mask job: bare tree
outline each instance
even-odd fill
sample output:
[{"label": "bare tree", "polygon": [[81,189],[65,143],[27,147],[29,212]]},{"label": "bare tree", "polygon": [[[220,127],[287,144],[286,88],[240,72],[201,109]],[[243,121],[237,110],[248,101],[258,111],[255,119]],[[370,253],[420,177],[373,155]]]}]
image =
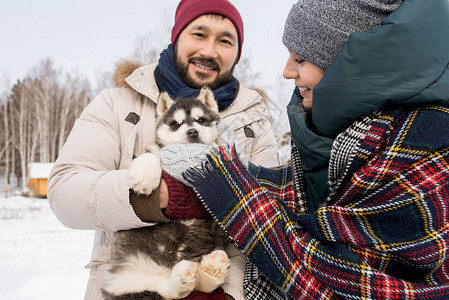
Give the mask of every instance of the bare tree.
[{"label": "bare tree", "polygon": [[[118,60],[116,65],[124,61],[130,61],[137,65],[144,65],[153,63],[158,61],[160,53],[170,44],[170,33],[171,29],[168,24],[161,24],[161,27],[150,30],[147,33],[136,38],[134,47],[131,54]],[[98,94],[102,89],[111,87],[115,84],[113,80],[114,72],[112,71],[102,71],[98,73],[96,82],[94,84],[93,94]]]},{"label": "bare tree", "polygon": [[272,123],[274,133],[278,142],[278,149],[280,161],[282,164],[290,162],[291,152],[291,132],[290,132],[286,108],[291,98],[293,90],[292,84],[280,76],[273,86],[269,88],[269,93],[274,96],[270,96],[273,101],[269,101],[268,107],[269,107]]},{"label": "bare tree", "polygon": [[58,87],[57,76],[61,73],[54,69],[52,60],[48,59],[40,62],[36,68],[34,68],[31,75],[33,79],[32,84],[34,99],[33,101],[37,119],[36,119],[39,136],[39,154],[40,162],[51,162],[52,158],[51,147],[52,141],[55,137],[54,133],[55,129],[54,122],[52,122],[52,113],[54,113],[55,108],[60,96],[59,85]]},{"label": "bare tree", "polygon": [[10,144],[11,156],[10,171],[11,169],[10,175],[9,182],[12,183],[11,180],[15,180],[16,172],[16,149],[17,151],[16,142],[17,138],[16,125],[15,111],[13,103],[12,102],[9,106],[10,124],[11,128],[10,129],[11,133]]},{"label": "bare tree", "polygon": [[57,151],[52,159],[53,162],[66,140],[71,129],[76,119],[84,108],[88,104],[90,91],[90,84],[86,79],[82,79],[79,75],[67,74],[65,77],[64,84],[62,88],[61,96],[58,100],[58,110],[57,112],[58,116],[56,119],[57,137],[54,141]]},{"label": "bare tree", "polygon": [[3,158],[7,151],[7,147],[9,146],[8,131],[7,133],[8,128],[4,125],[5,119],[7,122],[8,115],[4,115],[8,113],[6,102],[9,101],[9,80],[5,74],[1,79],[0,92],[0,119],[3,125],[4,126],[0,126],[0,167],[4,162]]},{"label": "bare tree", "polygon": [[33,121],[30,117],[31,110],[29,109],[31,101],[31,97],[27,94],[27,90],[24,82],[19,81],[12,89],[11,98],[14,104],[15,110],[15,117],[17,120],[17,129],[18,133],[17,144],[18,152],[19,156],[22,179],[21,185],[22,187],[26,186],[27,170],[27,151],[29,150],[27,146],[27,135],[26,131],[28,124]]},{"label": "bare tree", "polygon": [[5,174],[4,174],[6,182],[8,185],[10,182],[9,176],[10,170],[10,157],[11,141],[10,124],[9,107],[10,103],[9,100],[6,100],[3,106],[3,116],[4,138],[5,143],[4,147],[5,159],[4,158],[5,166]]},{"label": "bare tree", "polygon": [[27,153],[29,150],[29,145],[27,142],[29,133],[26,132],[29,127],[27,126],[30,121],[28,117],[30,110],[26,109],[29,103],[30,97],[25,97],[24,92],[25,94],[25,89],[23,85],[18,86],[18,99],[17,97],[18,112],[19,126],[18,124],[19,132],[19,152],[21,169],[22,177],[22,181],[21,186],[24,187],[26,186],[26,182],[28,175],[27,164],[28,160],[27,159],[29,155]]},{"label": "bare tree", "polygon": [[19,81],[12,87],[7,101],[0,108],[0,115],[3,123],[0,140],[8,140],[0,151],[0,158],[5,156],[4,160],[0,159],[0,163],[5,164],[5,175],[15,171],[14,165],[20,166],[19,172],[22,177],[21,185],[25,186],[27,182],[27,166],[30,161],[50,162],[55,160],[75,121],[90,99],[90,83],[77,74],[67,74],[62,78],[62,71],[55,69],[51,60],[47,59],[39,63],[23,80]]},{"label": "bare tree", "polygon": [[[6,151],[6,142],[7,144],[5,128],[4,126],[0,126],[0,166],[3,162],[3,157]],[[5,107],[3,97],[0,97],[2,104],[0,107],[0,120],[2,120],[4,119],[4,115]]]},{"label": "bare tree", "polygon": [[170,41],[169,39],[170,35],[170,27],[166,24],[162,24],[161,28],[151,30],[146,34],[137,38],[133,52],[130,59],[136,61],[146,64],[157,62],[159,58],[160,53],[169,45]]},{"label": "bare tree", "polygon": [[[239,81],[242,86],[259,88],[266,91],[266,87],[263,87],[261,83],[261,72],[254,69],[251,59],[250,60],[251,55],[246,55],[242,57],[238,63],[235,68],[234,75]],[[250,53],[250,50],[246,51]]]}]

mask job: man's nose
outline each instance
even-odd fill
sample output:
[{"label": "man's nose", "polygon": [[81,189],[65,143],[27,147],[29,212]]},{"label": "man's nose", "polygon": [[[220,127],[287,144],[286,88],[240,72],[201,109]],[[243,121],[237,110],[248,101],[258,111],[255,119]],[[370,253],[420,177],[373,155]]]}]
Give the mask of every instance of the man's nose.
[{"label": "man's nose", "polygon": [[217,52],[215,41],[211,40],[208,40],[204,42],[201,48],[200,53],[203,57],[208,58],[217,58],[218,55]]}]

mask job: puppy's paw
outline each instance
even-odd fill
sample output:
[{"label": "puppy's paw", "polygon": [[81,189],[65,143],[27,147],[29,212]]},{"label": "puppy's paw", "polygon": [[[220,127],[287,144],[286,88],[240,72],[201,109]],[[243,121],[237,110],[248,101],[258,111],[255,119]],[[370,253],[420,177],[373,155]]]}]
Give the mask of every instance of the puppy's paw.
[{"label": "puppy's paw", "polygon": [[225,251],[220,250],[216,250],[203,257],[200,263],[199,277],[198,282],[197,289],[203,292],[209,293],[211,292],[223,284],[225,279],[228,274],[230,265],[230,261],[228,256]]},{"label": "puppy's paw", "polygon": [[170,289],[173,293],[171,296],[176,299],[185,297],[192,292],[195,287],[197,283],[199,266],[198,267],[198,263],[186,260],[182,260],[175,265],[172,271],[170,279]]},{"label": "puppy's paw", "polygon": [[151,153],[145,153],[134,159],[131,163],[129,171],[129,175],[131,182],[131,187],[136,193],[141,194],[150,194],[155,188],[159,186],[161,178],[162,171],[160,158],[156,155]]}]

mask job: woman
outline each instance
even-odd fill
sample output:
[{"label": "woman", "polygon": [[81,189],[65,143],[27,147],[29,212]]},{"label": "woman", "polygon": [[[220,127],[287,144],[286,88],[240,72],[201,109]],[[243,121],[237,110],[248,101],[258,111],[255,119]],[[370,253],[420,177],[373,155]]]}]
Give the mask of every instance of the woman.
[{"label": "woman", "polygon": [[236,244],[271,282],[292,296],[314,299],[364,298],[385,299],[449,299],[449,278],[447,274],[449,246],[449,6],[448,0],[364,1],[324,1],[300,0],[291,10],[286,22],[283,41],[290,53],[283,76],[294,80],[297,87],[288,108],[292,137],[292,165],[273,169],[262,168],[249,164],[249,170],[240,162],[233,146],[212,151],[202,168],[191,168],[182,175],[196,190],[206,207],[220,222]]}]

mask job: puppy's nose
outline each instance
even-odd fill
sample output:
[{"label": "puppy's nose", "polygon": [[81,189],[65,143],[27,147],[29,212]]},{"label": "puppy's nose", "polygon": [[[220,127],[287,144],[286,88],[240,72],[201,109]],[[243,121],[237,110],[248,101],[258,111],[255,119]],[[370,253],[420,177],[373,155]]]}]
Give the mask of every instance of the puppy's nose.
[{"label": "puppy's nose", "polygon": [[195,129],[192,128],[187,131],[187,135],[191,138],[195,138],[198,137],[198,131]]}]

